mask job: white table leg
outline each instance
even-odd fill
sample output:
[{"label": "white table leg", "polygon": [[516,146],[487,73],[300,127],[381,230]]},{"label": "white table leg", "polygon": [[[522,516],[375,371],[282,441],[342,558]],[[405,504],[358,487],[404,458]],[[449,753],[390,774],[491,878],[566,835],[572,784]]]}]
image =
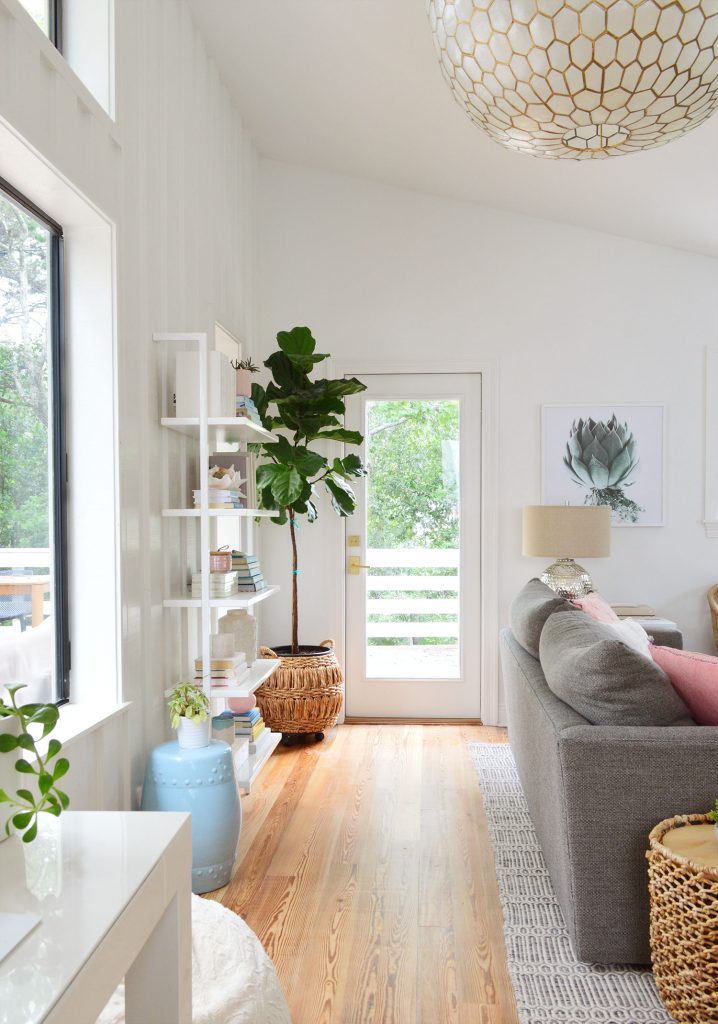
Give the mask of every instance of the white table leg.
[{"label": "white table leg", "polygon": [[125,986],[126,1024],[191,1024],[191,924],[189,895],[177,892],[126,975]]}]

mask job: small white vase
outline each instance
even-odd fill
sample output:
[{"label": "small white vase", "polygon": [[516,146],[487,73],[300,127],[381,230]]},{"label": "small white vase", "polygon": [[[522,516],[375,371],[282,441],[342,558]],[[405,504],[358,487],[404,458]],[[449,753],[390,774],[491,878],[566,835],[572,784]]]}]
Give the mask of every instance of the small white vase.
[{"label": "small white vase", "polygon": [[180,718],[177,733],[177,738],[179,746],[184,749],[193,749],[208,746],[210,741],[210,721],[209,716],[202,722],[184,717]]},{"label": "small white vase", "polygon": [[[21,783],[19,775],[15,768],[15,763],[21,755],[21,751],[16,750],[5,753],[0,753],[0,786],[8,795],[13,796]],[[6,823],[14,812],[7,803],[0,803],[0,843],[8,837],[5,830]],[[13,717],[0,719],[0,735],[5,734],[17,735],[19,731],[19,722]]]}]

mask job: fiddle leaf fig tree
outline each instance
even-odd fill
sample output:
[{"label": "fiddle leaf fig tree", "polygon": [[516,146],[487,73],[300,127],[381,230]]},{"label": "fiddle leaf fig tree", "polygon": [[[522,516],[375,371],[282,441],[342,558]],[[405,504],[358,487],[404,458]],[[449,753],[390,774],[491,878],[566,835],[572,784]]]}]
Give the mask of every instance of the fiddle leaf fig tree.
[{"label": "fiddle leaf fig tree", "polygon": [[356,497],[351,485],[352,479],[364,476],[365,471],[360,457],[354,453],[332,459],[312,446],[322,442],[337,441],[349,445],[362,445],[362,433],[345,429],[342,424],[346,397],[367,390],[357,378],[311,380],[310,374],[328,355],[315,352],[316,343],[308,327],[298,327],[277,334],[278,349],[263,364],[271,371],[272,379],[265,389],[255,382],[252,387],[252,398],[267,429],[281,432],[275,441],[252,446],[268,460],[257,468],[257,486],[261,508],[277,510],[272,522],[289,526],[292,548],[292,654],[298,654],[298,601],[297,588],[298,562],[297,541],[298,517],[302,516],[314,523],[318,514],[315,498],[317,485],[323,485],[330,497],[335,512],[342,517],[350,516],[356,508]]}]

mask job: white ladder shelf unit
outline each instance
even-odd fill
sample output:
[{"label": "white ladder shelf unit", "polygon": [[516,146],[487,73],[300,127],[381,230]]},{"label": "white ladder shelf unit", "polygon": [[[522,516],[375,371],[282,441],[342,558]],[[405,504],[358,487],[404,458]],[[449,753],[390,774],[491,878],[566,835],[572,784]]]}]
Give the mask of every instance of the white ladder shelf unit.
[{"label": "white ladder shelf unit", "polygon": [[[202,685],[212,704],[212,714],[216,713],[217,702],[251,695],[279,666],[279,659],[258,659],[250,668],[250,677],[237,687],[212,686],[210,634],[216,629],[220,610],[239,608],[252,610],[280,589],[273,585],[255,594],[232,595],[225,598],[212,598],[210,592],[209,552],[216,547],[219,528],[225,533],[235,524],[237,549],[254,551],[253,527],[255,518],[271,516],[272,512],[254,509],[209,509],[208,457],[221,446],[239,443],[240,450],[246,450],[247,442],[273,438],[271,433],[247,419],[208,417],[208,334],[204,332],[153,333],[153,342],[159,346],[163,414],[160,421],[162,427],[183,437],[195,457],[195,473],[199,476],[200,508],[181,507],[188,499],[186,452],[179,475],[172,473],[168,458],[163,459],[163,520],[169,528],[173,522],[180,530],[181,550],[189,551],[188,532],[194,530],[193,543],[202,578],[202,597],[193,598],[187,588],[187,566],[182,558],[178,579],[173,580],[168,556],[165,552],[165,583],[164,608],[184,610],[187,619],[182,630],[184,641],[180,646],[185,658],[191,658],[191,676],[195,676],[193,648],[202,658]],[[194,345],[198,348],[198,379],[199,417],[179,418],[169,415],[170,373],[170,355]],[[256,752],[240,770],[237,779],[239,787],[249,792],[251,785],[280,741],[282,735],[266,729]],[[170,495],[173,480],[182,493]],[[196,629],[190,628],[193,615]]]}]

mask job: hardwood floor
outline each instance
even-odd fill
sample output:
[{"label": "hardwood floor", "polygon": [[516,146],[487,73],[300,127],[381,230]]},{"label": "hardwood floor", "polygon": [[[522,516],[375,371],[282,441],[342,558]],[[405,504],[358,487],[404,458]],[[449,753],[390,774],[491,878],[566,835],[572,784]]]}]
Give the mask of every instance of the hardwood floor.
[{"label": "hardwood floor", "polygon": [[243,800],[244,820],[236,873],[228,886],[212,895],[246,919],[275,963],[295,1024],[514,1024],[517,1018],[505,963],[501,915],[490,842],[479,788],[468,750],[470,740],[504,742],[504,731],[477,726],[374,725],[339,726],[318,746],[278,748],[251,794]]}]

